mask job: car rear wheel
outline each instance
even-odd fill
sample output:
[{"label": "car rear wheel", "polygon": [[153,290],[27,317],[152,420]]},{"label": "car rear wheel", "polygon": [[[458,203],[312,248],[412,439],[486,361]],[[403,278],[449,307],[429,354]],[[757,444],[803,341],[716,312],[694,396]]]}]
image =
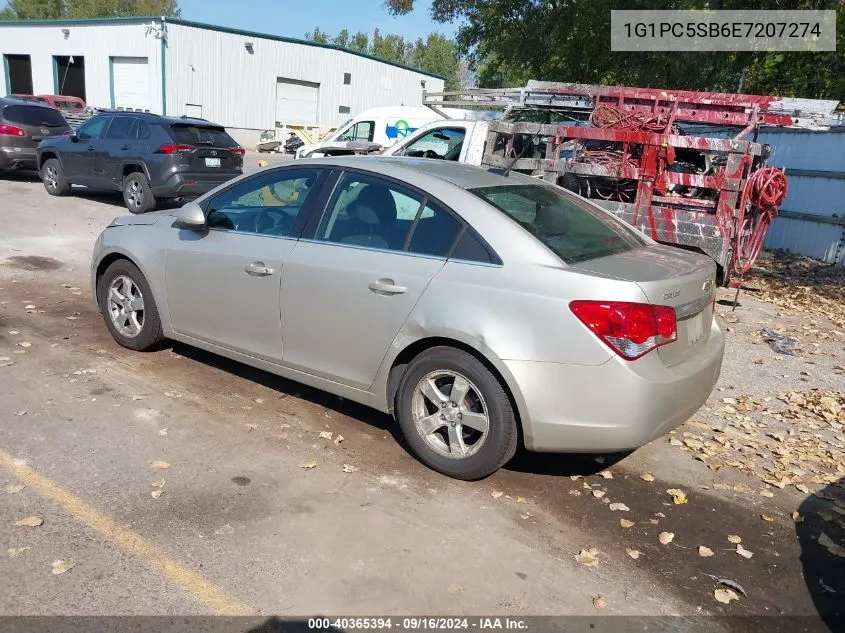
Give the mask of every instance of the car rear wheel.
[{"label": "car rear wheel", "polygon": [[424,351],[411,362],[402,379],[396,396],[395,413],[404,435],[415,455],[430,468],[456,479],[477,480],[492,474],[513,457],[518,445],[517,421],[509,397],[499,379],[480,361],[469,353],[453,348],[440,346]]},{"label": "car rear wheel", "polygon": [[138,351],[149,351],[160,348],[165,339],[158,311],[148,282],[138,268],[128,260],[118,260],[108,267],[99,281],[97,292],[98,303],[109,331],[116,342],[124,347]]},{"label": "car rear wheel", "polygon": [[123,183],[123,193],[125,205],[130,212],[134,214],[140,214],[155,209],[156,201],[148,180],[144,174],[140,172],[132,172],[125,177]]},{"label": "car rear wheel", "polygon": [[59,196],[64,196],[70,191],[70,184],[65,180],[61,165],[57,159],[48,159],[43,165],[41,171],[41,178],[46,190],[50,195]]}]

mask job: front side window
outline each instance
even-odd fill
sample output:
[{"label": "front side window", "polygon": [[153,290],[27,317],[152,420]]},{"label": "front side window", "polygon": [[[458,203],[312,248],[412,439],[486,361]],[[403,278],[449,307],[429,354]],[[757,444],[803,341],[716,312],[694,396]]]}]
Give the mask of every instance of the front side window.
[{"label": "front side window", "polygon": [[83,140],[96,139],[101,138],[105,132],[108,124],[111,121],[112,117],[106,116],[101,116],[93,119],[81,126],[78,130],[78,137]]},{"label": "front side window", "polygon": [[461,150],[465,136],[465,130],[460,128],[446,128],[433,130],[423,135],[402,150],[401,155],[412,157],[417,157],[450,160],[455,161],[459,159]]},{"label": "front side window", "polygon": [[646,244],[641,236],[604,212],[566,192],[545,185],[526,184],[488,187],[469,190],[509,217],[539,240],[566,263],[574,263],[624,252]]},{"label": "front side window", "polygon": [[263,174],[245,181],[219,194],[211,199],[207,207],[207,224],[209,228],[282,237],[290,236],[296,219],[301,212],[319,174],[317,169],[292,169]]},{"label": "front side window", "polygon": [[348,129],[341,137],[340,141],[353,141],[357,140],[372,141],[374,129],[374,121],[360,121]]}]

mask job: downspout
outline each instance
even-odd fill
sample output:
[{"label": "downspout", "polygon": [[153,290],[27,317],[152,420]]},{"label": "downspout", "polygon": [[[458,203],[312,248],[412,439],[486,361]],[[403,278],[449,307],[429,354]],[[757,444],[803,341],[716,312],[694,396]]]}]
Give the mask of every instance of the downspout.
[{"label": "downspout", "polygon": [[161,15],[161,79],[162,115],[167,115],[167,109],[166,78],[166,51],[167,45],[166,40],[167,36],[166,21],[166,17]]}]

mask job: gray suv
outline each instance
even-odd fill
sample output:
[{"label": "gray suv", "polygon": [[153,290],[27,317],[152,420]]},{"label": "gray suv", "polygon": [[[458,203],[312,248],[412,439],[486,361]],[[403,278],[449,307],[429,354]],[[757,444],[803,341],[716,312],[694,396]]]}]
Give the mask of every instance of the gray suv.
[{"label": "gray suv", "polygon": [[194,198],[241,174],[245,150],[220,126],[202,119],[167,117],[147,113],[114,111],[97,114],[67,137],[46,140],[38,149],[37,166],[46,189],[51,195],[64,196],[73,184],[109,191],[122,191],[126,207],[133,213],[142,213],[154,209],[158,198]]},{"label": "gray suv", "polygon": [[36,151],[40,142],[46,138],[57,137],[70,133],[70,128],[61,114],[55,109],[47,105],[7,97],[0,99],[0,171],[23,169],[36,169],[37,163]]}]

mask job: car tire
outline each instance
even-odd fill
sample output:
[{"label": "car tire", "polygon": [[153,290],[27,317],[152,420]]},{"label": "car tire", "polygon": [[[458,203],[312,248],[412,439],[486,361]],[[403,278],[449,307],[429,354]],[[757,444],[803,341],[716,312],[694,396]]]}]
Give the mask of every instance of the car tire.
[{"label": "car tire", "polygon": [[121,259],[110,264],[100,279],[97,288],[97,301],[109,332],[119,345],[137,351],[151,351],[161,348],[165,340],[158,310],[149,285],[145,277],[135,265],[127,260]]},{"label": "car tire", "polygon": [[156,204],[156,200],[146,176],[140,172],[132,172],[125,176],[123,182],[123,196],[125,205],[130,212],[134,214],[140,214],[145,213],[154,209]]},{"label": "car tire", "polygon": [[[453,347],[437,346],[424,351],[411,361],[400,382],[394,405],[394,411],[405,438],[416,457],[427,466],[445,475],[462,480],[478,480],[492,474],[511,459],[517,450],[519,441],[518,425],[510,398],[500,380],[477,357]],[[455,385],[465,394],[459,403],[448,399]],[[482,418],[486,419],[486,432],[481,432],[485,424]]]},{"label": "car tire", "polygon": [[70,183],[67,182],[64,176],[61,165],[57,159],[51,158],[46,161],[42,166],[40,175],[45,188],[50,195],[59,196],[65,196],[70,190]]}]

